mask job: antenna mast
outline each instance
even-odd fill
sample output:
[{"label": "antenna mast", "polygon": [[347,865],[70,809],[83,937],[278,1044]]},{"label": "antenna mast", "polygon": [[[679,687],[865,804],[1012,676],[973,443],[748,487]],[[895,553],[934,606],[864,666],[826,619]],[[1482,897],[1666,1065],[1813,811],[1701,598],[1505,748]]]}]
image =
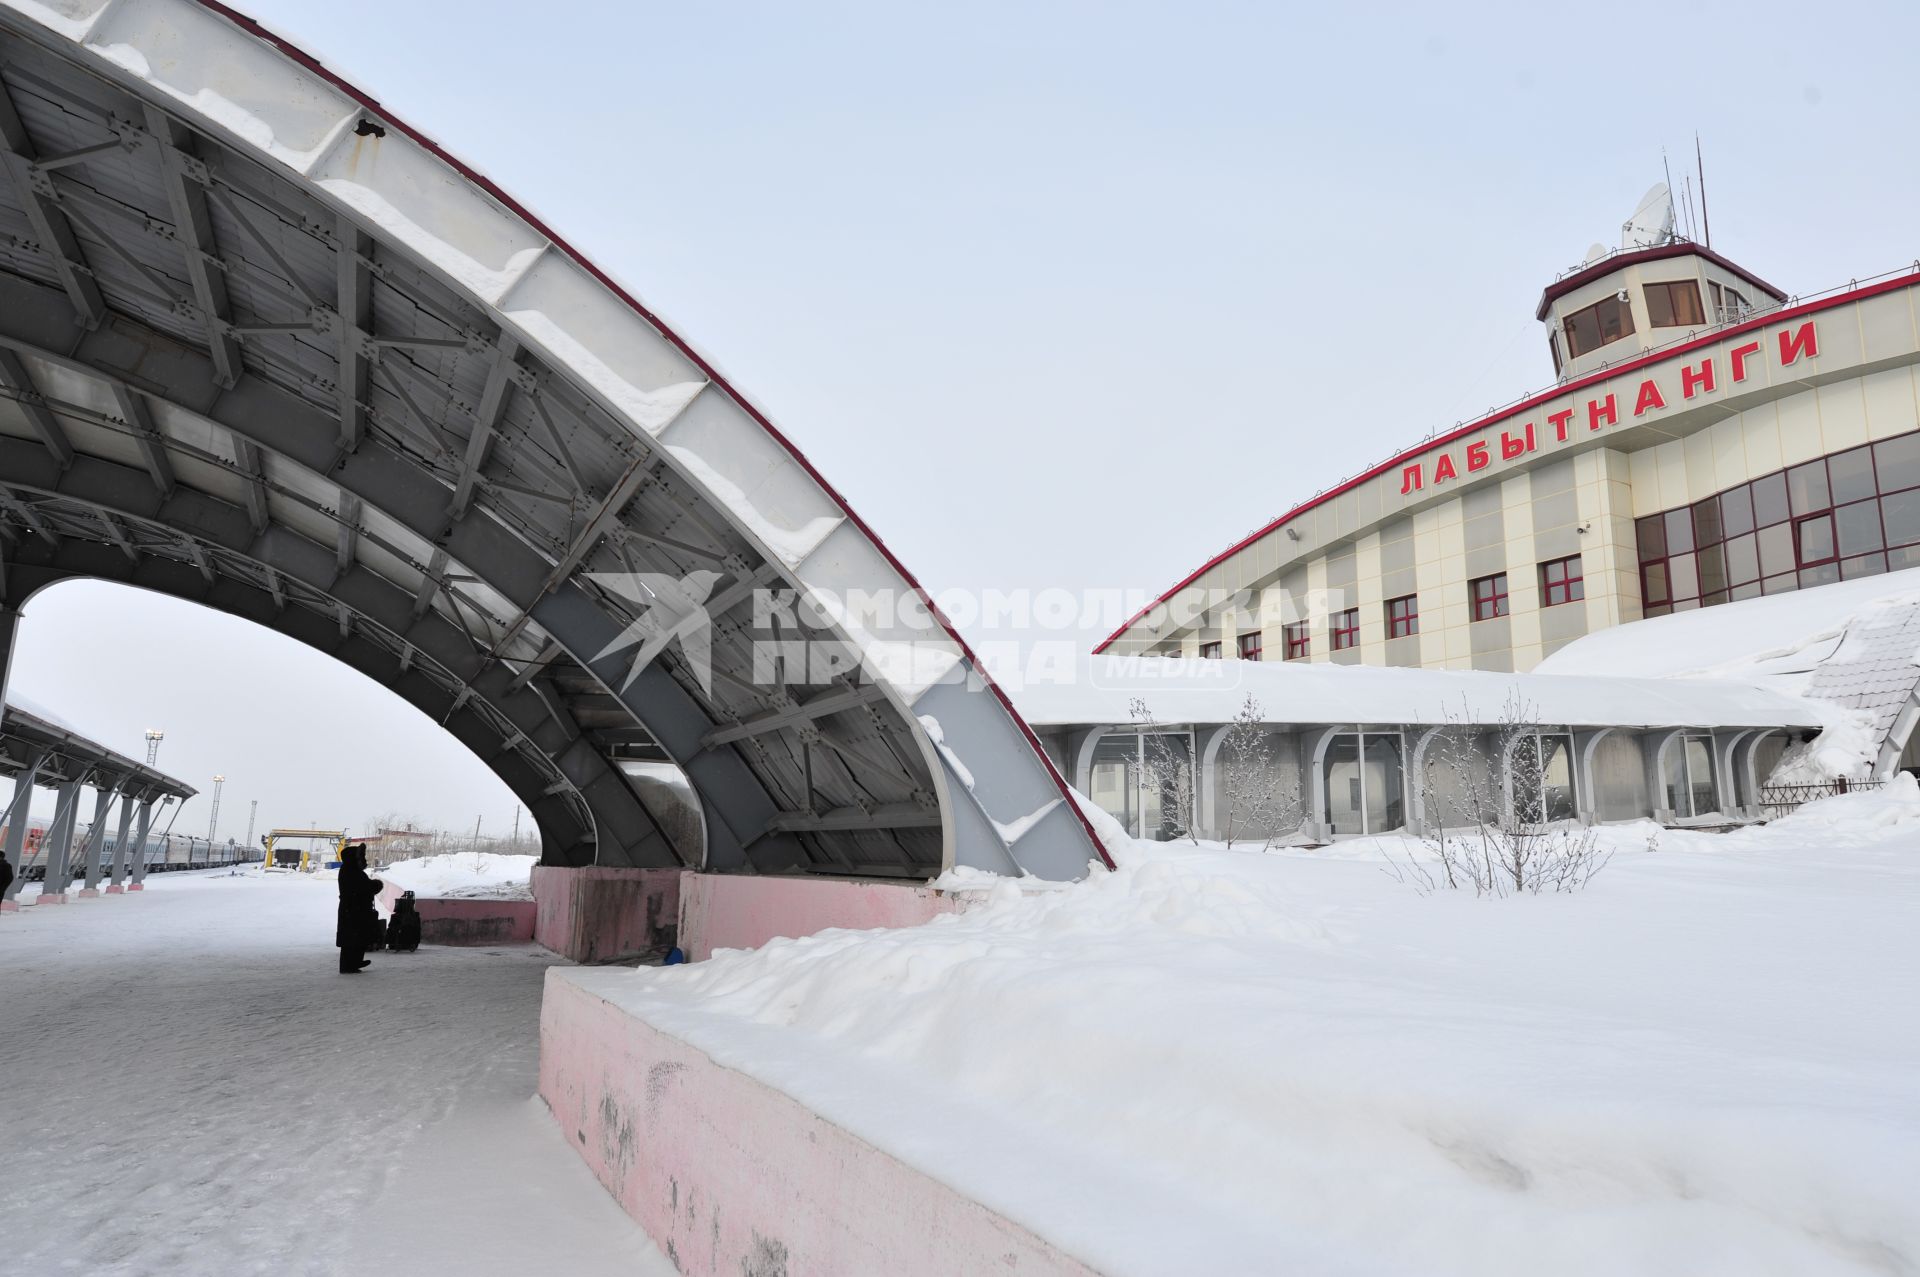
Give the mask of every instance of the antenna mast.
[{"label": "antenna mast", "polygon": [[1670,165],[1666,151],[1663,145],[1662,150],[1662,156],[1663,170],[1670,195],[1674,189],[1672,185]]},{"label": "antenna mast", "polygon": [[1703,161],[1699,137],[1696,131],[1696,154],[1697,170],[1699,174],[1701,215],[1706,245],[1710,250],[1711,242],[1710,221],[1708,215]]}]

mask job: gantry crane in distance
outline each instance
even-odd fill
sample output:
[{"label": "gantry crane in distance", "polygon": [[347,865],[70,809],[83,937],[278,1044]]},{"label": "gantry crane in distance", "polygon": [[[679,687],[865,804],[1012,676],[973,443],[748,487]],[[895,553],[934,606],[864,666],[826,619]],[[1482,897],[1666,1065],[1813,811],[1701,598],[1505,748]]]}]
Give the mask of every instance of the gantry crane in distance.
[{"label": "gantry crane in distance", "polygon": [[266,853],[265,867],[269,870],[280,868],[309,872],[318,867],[312,861],[312,846],[304,845],[296,849],[291,848],[276,850],[277,844],[283,841],[317,842],[330,843],[333,853],[331,860],[339,861],[349,840],[346,832],[341,830],[284,828],[271,830],[261,839]]}]

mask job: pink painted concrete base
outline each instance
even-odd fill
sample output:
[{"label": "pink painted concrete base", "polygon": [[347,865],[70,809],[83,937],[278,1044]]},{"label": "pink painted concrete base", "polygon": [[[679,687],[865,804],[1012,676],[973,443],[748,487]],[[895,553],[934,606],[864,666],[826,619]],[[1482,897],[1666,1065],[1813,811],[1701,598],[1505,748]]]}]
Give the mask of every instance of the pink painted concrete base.
[{"label": "pink painted concrete base", "polygon": [[919,925],[962,907],[959,898],[912,883],[776,876],[720,875],[665,869],[573,868],[536,865],[531,879],[537,907],[533,940],[577,962],[608,961],[678,944],[690,960],[705,960],[718,948],[756,948],[777,937],[799,938],[832,928],[868,929]]},{"label": "pink painted concrete base", "polygon": [[63,905],[68,902],[68,898],[65,894],[57,893],[43,893],[34,899],[37,906],[55,905]]},{"label": "pink painted concrete base", "polygon": [[719,948],[757,948],[777,937],[800,938],[833,928],[866,929],[916,926],[959,909],[955,897],[916,884],[793,877],[702,874],[688,873],[681,884],[680,943],[690,961],[703,961]]},{"label": "pink painted concrete base", "polygon": [[[474,946],[532,942],[535,937],[536,902],[506,899],[416,897],[415,907],[421,918],[422,944]],[[396,901],[407,889],[388,879],[375,901],[381,912],[390,918]]]},{"label": "pink painted concrete base", "polygon": [[122,895],[124,890],[122,886],[118,885],[109,885],[104,889],[106,894],[111,895]]},{"label": "pink painted concrete base", "polygon": [[682,870],[672,869],[569,868],[537,865],[532,872],[532,887],[536,902],[535,941],[561,955],[582,963],[613,961],[677,943]]},{"label": "pink painted concrete base", "polygon": [[1031,1232],[827,1121],[784,1093],[721,1064],[609,1000],[625,971],[552,968],[547,973],[541,1023],[540,1091],[563,1133],[621,1205],[685,1273],[878,1274],[1056,1274],[1091,1277],[1094,1271]]},{"label": "pink painted concrete base", "polygon": [[144,890],[144,884],[136,882],[128,884],[127,889],[128,892],[138,892]]},{"label": "pink painted concrete base", "polygon": [[16,913],[20,912],[20,904],[15,900],[5,900],[0,902],[0,913]]},{"label": "pink painted concrete base", "polygon": [[85,899],[99,898],[101,894],[100,890],[96,888],[83,888],[77,893],[78,898]]},{"label": "pink painted concrete base", "polygon": [[421,918],[422,944],[472,946],[532,942],[535,933],[536,905],[530,900],[471,899],[457,898],[416,898],[415,907]]}]

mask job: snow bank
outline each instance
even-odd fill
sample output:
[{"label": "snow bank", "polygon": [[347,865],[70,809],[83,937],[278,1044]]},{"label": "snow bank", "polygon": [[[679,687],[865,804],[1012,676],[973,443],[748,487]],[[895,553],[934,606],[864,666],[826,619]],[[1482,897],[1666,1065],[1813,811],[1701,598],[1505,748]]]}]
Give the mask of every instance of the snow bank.
[{"label": "snow bank", "polygon": [[377,876],[421,897],[474,897],[531,899],[530,875],[537,856],[470,852],[457,852],[396,862],[374,872]]},{"label": "snow bank", "polygon": [[1907,778],[1882,792],[1825,800],[1773,825],[1718,835],[1632,826],[1606,830],[1615,860],[1582,895],[1494,900],[1414,894],[1346,843],[1341,857],[1125,842],[1117,871],[1049,892],[969,880],[985,897],[967,911],[908,931],[835,932],[633,976],[626,1004],[724,1062],[787,1090],[862,1137],[1020,1222],[1104,1271],[1127,1273],[1281,1271],[1386,1274],[1806,1274],[1908,1271],[1920,1250],[1920,1211],[1909,1188],[1920,1174],[1920,1020],[1901,1012],[1919,987],[1920,788]]}]

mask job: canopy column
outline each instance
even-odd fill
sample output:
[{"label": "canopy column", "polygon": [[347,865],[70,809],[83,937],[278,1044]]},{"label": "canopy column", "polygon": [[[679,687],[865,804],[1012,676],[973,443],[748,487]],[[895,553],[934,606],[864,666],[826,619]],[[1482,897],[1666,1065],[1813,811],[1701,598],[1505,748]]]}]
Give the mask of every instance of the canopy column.
[{"label": "canopy column", "polygon": [[136,794],[130,791],[123,794],[120,806],[120,816],[111,863],[110,880],[106,890],[107,894],[122,894],[129,853],[131,823],[134,812]]},{"label": "canopy column", "polygon": [[124,778],[113,781],[111,785],[98,787],[96,791],[96,805],[85,846],[85,883],[79,895],[83,898],[97,898],[100,894],[99,885],[102,874],[102,857],[105,841],[106,820],[114,802],[125,782]]},{"label": "canopy column", "polygon": [[30,756],[26,767],[15,775],[13,794],[7,809],[5,823],[4,854],[15,870],[15,876],[0,902],[0,911],[13,912],[18,910],[17,896],[25,881],[23,858],[31,798],[37,776],[47,756],[45,751],[37,751]]},{"label": "canopy column", "polygon": [[74,832],[80,789],[86,778],[86,773],[82,772],[60,785],[55,816],[43,842],[43,862],[45,866],[41,893],[36,902],[42,905],[66,903],[66,888],[69,883],[70,845]]},{"label": "canopy column", "polygon": [[[137,852],[134,856],[131,871],[131,881],[127,887],[127,891],[142,891],[148,866],[147,843],[152,824],[153,810],[157,796],[149,795],[140,805],[136,842]],[[171,796],[164,801],[171,802]]]},{"label": "canopy column", "polygon": [[0,602],[0,722],[4,722],[5,712],[5,695],[10,685],[10,676],[16,632],[21,613],[17,605],[7,602]]}]

